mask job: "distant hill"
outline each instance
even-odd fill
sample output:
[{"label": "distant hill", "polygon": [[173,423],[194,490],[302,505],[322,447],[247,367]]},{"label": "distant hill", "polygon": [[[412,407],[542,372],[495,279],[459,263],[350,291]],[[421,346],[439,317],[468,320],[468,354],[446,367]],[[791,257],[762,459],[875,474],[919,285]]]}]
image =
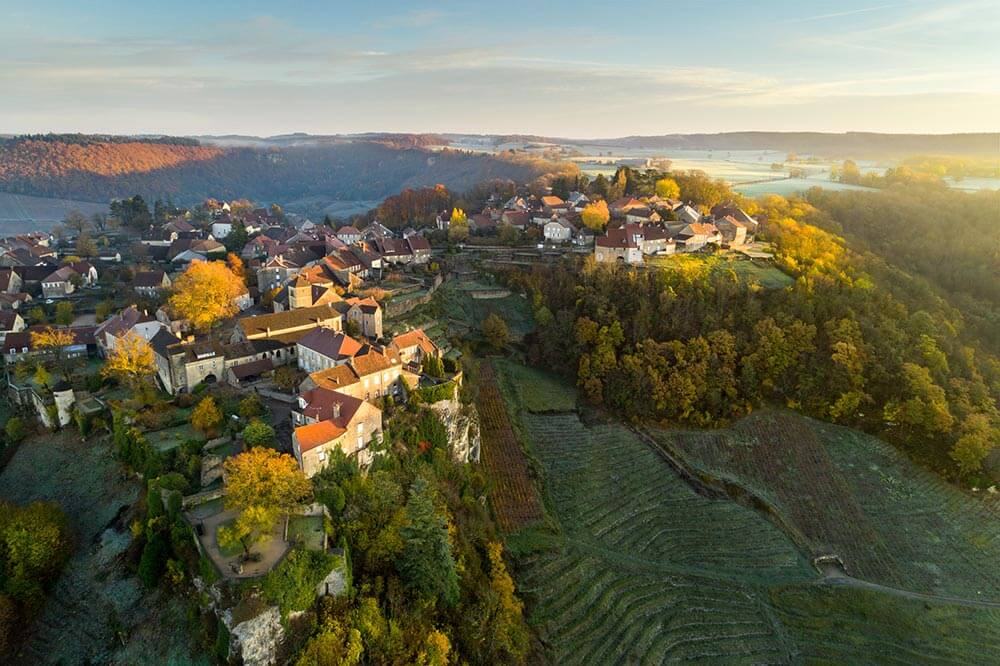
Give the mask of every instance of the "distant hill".
[{"label": "distant hill", "polygon": [[578,139],[532,135],[469,135],[447,134],[443,137],[455,143],[483,142],[497,145],[514,143],[612,147],[657,150],[773,150],[831,157],[878,158],[894,158],[922,154],[951,155],[1000,155],[1000,133],[980,133],[935,135],[921,134],[891,134],[860,132],[834,133],[810,132],[748,132],[689,134],[674,134],[654,136],[631,136],[602,139]]},{"label": "distant hill", "polygon": [[406,188],[442,184],[460,192],[486,179],[500,178],[526,182],[549,170],[575,168],[522,157],[518,159],[446,150],[432,152],[424,147],[442,143],[441,138],[428,135],[375,134],[358,137],[312,137],[293,135],[263,139],[248,137],[218,137],[218,144],[187,138],[88,137],[77,135],[51,135],[0,140],[0,191],[99,202],[140,193],[147,199],[171,197],[178,204],[194,203],[207,197],[228,198],[246,197],[259,202],[278,202],[286,205],[305,200],[314,208],[325,202],[380,199]]}]

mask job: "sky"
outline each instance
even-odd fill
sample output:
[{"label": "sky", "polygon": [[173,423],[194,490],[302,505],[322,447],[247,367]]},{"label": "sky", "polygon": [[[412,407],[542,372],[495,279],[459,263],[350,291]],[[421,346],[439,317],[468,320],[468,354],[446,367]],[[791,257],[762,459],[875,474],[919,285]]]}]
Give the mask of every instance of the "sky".
[{"label": "sky", "polygon": [[453,2],[266,2],[216,0],[155,2],[0,2],[0,133],[64,132],[274,135],[295,132],[326,134],[373,131],[535,134],[579,138],[750,130],[792,131],[967,132],[1000,130],[1000,0],[828,0],[549,1]]}]

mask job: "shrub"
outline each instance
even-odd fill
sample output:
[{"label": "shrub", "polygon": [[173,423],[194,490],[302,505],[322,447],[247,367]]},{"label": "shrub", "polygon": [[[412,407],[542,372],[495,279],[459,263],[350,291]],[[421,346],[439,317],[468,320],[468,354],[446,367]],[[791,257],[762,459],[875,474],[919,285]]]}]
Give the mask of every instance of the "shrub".
[{"label": "shrub", "polygon": [[169,545],[161,532],[153,531],[143,550],[138,569],[138,575],[140,579],[147,588],[155,588],[164,570],[169,554]]},{"label": "shrub", "polygon": [[7,422],[4,427],[4,433],[8,442],[13,443],[21,441],[26,435],[26,429],[23,421],[20,417],[14,416],[7,420]]},{"label": "shrub", "polygon": [[333,569],[336,561],[333,556],[323,552],[307,551],[301,548],[294,548],[279,565],[265,576],[262,585],[262,592],[268,601],[279,606],[283,616],[293,611],[307,610],[315,600],[316,588]]},{"label": "shrub", "polygon": [[253,419],[246,427],[243,431],[243,438],[246,445],[250,447],[267,446],[273,447],[275,443],[275,431],[273,427],[257,419]]}]

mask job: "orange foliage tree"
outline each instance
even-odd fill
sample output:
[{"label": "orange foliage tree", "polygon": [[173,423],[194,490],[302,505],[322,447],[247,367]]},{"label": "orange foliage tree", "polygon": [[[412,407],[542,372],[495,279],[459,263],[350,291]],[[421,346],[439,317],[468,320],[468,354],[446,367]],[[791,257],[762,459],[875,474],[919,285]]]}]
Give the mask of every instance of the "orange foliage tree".
[{"label": "orange foliage tree", "polygon": [[220,320],[233,316],[239,310],[235,300],[245,292],[245,286],[241,278],[237,277],[227,264],[220,261],[210,262],[194,261],[175,283],[173,295],[169,298],[169,304],[179,316],[190,321],[195,328],[204,331],[209,329]]}]

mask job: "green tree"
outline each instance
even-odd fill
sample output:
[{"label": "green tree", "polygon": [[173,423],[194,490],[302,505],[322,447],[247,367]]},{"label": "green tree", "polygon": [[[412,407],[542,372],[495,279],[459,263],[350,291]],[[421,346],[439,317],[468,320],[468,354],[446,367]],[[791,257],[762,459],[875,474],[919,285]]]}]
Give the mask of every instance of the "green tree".
[{"label": "green tree", "polygon": [[484,320],[482,324],[482,332],[488,343],[497,351],[501,350],[508,342],[510,335],[506,322],[496,313],[490,313]]},{"label": "green tree", "polygon": [[457,604],[459,593],[459,584],[445,520],[436,512],[432,492],[425,480],[420,477],[413,482],[405,509],[406,523],[399,532],[403,540],[403,550],[397,562],[397,567],[407,587],[432,600],[440,600],[450,606]]},{"label": "green tree", "polygon": [[11,416],[4,426],[4,433],[7,441],[13,443],[20,442],[26,435],[26,430],[23,420],[17,416]]},{"label": "green tree", "polygon": [[55,323],[61,326],[68,326],[73,323],[74,316],[72,303],[68,301],[60,301],[55,308]]},{"label": "green tree", "polygon": [[275,431],[273,427],[257,419],[253,419],[243,430],[243,438],[246,445],[250,447],[257,447],[262,446],[273,447],[275,443]]}]

